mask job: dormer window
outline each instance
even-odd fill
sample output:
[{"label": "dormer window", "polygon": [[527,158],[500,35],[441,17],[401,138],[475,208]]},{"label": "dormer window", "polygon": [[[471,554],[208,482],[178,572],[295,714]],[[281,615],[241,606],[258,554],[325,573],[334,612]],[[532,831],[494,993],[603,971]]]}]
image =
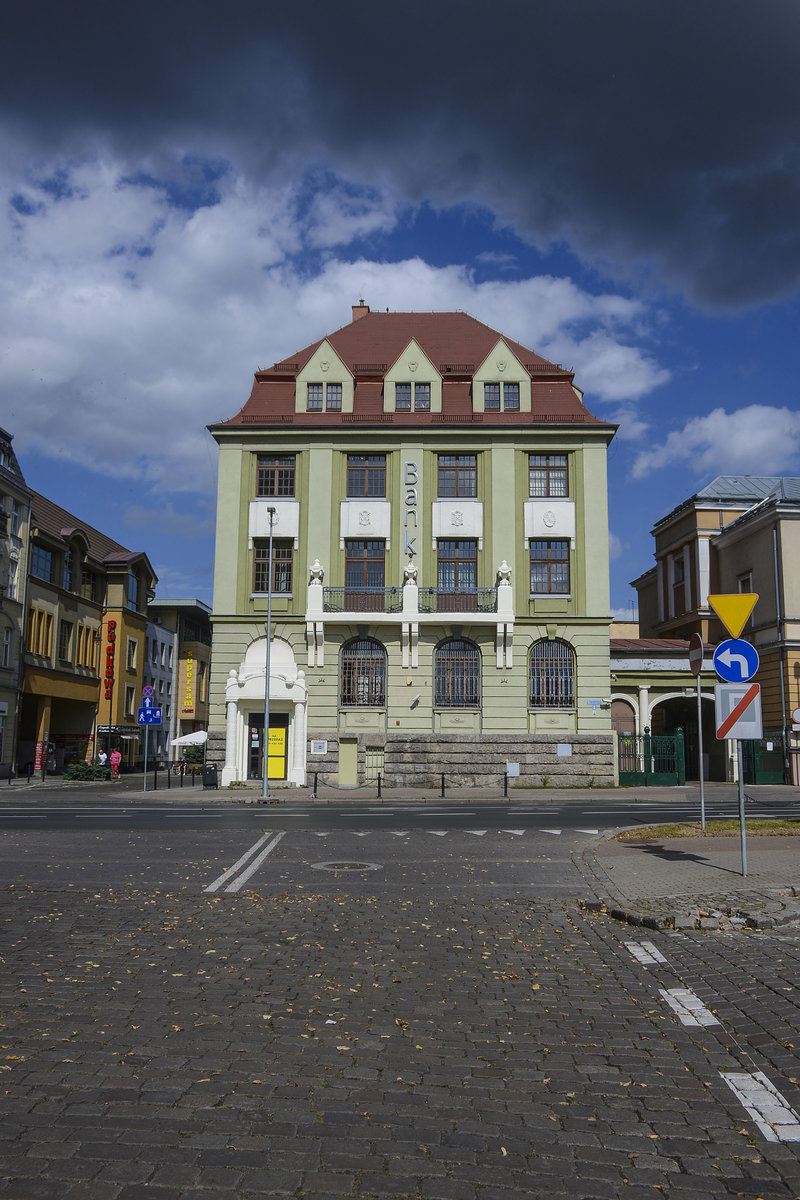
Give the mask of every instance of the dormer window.
[{"label": "dormer window", "polygon": [[395,383],[395,411],[411,411],[413,398],[413,411],[431,411],[431,384],[427,382],[414,383],[406,382]]},{"label": "dormer window", "polygon": [[136,574],[132,572],[128,575],[127,592],[127,607],[132,610],[138,611],[139,597],[139,580]]},{"label": "dormer window", "polygon": [[484,410],[489,411],[501,411],[501,395],[503,411],[515,411],[520,409],[520,388],[519,383],[510,383],[486,382],[484,386]]},{"label": "dormer window", "polygon": [[328,411],[342,411],[342,383],[308,383],[307,388],[307,411],[314,412],[323,412],[323,407]]}]

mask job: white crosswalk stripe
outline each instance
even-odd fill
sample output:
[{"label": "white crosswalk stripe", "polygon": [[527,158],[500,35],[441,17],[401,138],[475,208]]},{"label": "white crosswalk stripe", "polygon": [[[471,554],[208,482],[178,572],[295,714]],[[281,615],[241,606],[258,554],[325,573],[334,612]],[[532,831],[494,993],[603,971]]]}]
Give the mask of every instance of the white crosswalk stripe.
[{"label": "white crosswalk stripe", "polygon": [[700,1026],[704,1027],[721,1023],[714,1015],[690,989],[677,988],[667,990],[659,989],[659,993],[676,1013],[681,1023],[686,1026]]},{"label": "white crosswalk stripe", "polygon": [[732,1090],[768,1141],[773,1142],[800,1141],[800,1118],[763,1072],[758,1071],[753,1073],[739,1072],[720,1072],[721,1077]]}]

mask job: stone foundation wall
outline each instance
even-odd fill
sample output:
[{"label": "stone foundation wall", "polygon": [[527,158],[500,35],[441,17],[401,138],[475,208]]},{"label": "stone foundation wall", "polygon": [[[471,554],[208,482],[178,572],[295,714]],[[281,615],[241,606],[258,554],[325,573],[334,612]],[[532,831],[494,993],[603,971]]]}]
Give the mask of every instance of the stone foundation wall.
[{"label": "stone foundation wall", "polygon": [[[520,777],[509,777],[509,787],[567,787],[614,786],[613,738],[609,735],[559,737],[552,735],[517,735],[393,737],[388,739],[385,748],[385,769],[387,785],[408,786],[435,786],[445,773],[446,783],[455,786],[497,786],[502,782],[507,762],[519,763]],[[568,756],[558,754],[559,744],[572,746],[572,754]]]},{"label": "stone foundation wall", "polygon": [[[438,787],[444,772],[446,786],[502,787],[507,762],[519,763],[520,776],[509,778],[509,787],[607,787],[615,785],[613,735],[557,735],[535,734],[493,735],[455,735],[440,736],[433,734],[381,736],[374,734],[358,734],[358,783],[365,782],[366,750],[382,745],[384,750],[382,782],[386,787]],[[308,757],[307,782],[312,787],[316,771],[321,783],[338,784],[338,734],[318,732],[313,735],[314,740],[327,740],[327,755]],[[559,745],[571,745],[572,755],[558,754]]]}]

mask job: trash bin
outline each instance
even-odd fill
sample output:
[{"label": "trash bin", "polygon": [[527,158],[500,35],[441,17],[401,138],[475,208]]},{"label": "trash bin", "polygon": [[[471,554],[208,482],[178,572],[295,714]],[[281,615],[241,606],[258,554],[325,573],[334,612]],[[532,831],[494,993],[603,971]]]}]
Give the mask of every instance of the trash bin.
[{"label": "trash bin", "polygon": [[202,776],[203,790],[218,789],[218,774],[216,764],[204,765],[202,768]]}]

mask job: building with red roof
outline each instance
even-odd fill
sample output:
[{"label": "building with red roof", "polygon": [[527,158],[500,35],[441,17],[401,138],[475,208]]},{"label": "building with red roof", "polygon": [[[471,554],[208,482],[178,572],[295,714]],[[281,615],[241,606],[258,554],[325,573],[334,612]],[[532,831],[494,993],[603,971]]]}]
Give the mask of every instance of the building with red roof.
[{"label": "building with red roof", "polygon": [[263,779],[265,714],[269,715],[268,778],[302,786],[312,774],[343,787],[381,775],[387,784],[427,784],[443,772],[453,782],[501,783],[507,763],[518,764],[523,782],[610,783],[614,776],[611,726],[602,702],[609,690],[609,612],[606,450],[616,429],[587,410],[572,373],[465,313],[375,313],[361,301],[348,324],[255,374],[251,394],[236,415],[209,427],[220,449],[208,754],[222,769],[222,782]]}]

